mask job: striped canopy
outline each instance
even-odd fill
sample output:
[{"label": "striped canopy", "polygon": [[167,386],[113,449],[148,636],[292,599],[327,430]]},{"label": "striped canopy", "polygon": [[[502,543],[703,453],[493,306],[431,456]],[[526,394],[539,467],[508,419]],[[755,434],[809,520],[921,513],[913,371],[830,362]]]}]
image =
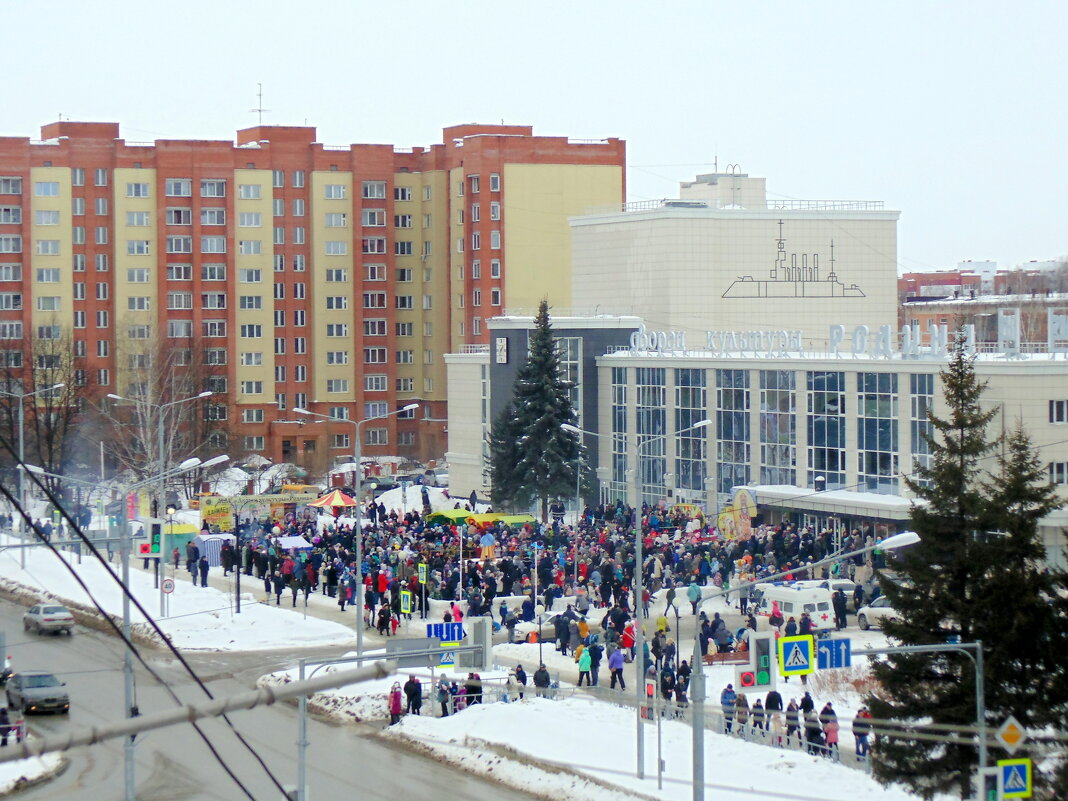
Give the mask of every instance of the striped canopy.
[{"label": "striped canopy", "polygon": [[339,490],[336,489],[308,504],[308,506],[321,508],[344,507],[352,507],[359,506],[358,501]]}]

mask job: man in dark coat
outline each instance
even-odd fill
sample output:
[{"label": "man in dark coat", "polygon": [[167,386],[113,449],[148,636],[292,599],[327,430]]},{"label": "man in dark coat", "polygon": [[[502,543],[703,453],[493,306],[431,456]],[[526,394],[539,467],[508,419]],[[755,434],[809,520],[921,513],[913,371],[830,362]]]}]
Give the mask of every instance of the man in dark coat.
[{"label": "man in dark coat", "polygon": [[200,557],[199,564],[199,570],[201,586],[206,588],[209,569],[209,563],[206,555]]}]

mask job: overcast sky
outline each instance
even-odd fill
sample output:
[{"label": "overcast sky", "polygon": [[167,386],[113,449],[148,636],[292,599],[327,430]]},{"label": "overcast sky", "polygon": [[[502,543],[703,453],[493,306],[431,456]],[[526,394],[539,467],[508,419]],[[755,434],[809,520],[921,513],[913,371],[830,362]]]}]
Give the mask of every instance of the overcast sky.
[{"label": "overcast sky", "polygon": [[731,163],[765,178],[772,198],[879,199],[900,210],[899,267],[903,270],[948,267],[963,259],[994,259],[1002,266],[1068,255],[1068,92],[1068,4],[1059,0],[831,2],[492,2],[400,0],[305,2],[71,2],[3,4],[8,79],[0,97],[0,135],[38,137],[40,125],[58,118],[120,122],[125,139],[183,138],[232,139],[235,130],[255,124],[257,82],[263,82],[265,123],[315,125],[323,143],[379,142],[414,147],[440,141],[442,127],[464,122],[531,123],[540,134],[627,139],[629,200],[676,196],[678,182]]}]

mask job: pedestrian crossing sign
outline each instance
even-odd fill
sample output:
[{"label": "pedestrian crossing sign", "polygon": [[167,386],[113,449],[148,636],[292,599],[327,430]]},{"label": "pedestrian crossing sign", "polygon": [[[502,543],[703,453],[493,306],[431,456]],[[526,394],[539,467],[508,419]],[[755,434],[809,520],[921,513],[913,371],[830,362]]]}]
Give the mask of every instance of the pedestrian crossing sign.
[{"label": "pedestrian crossing sign", "polygon": [[1032,784],[1033,780],[1032,761],[1028,758],[1001,760],[996,763],[1000,774],[998,778],[1002,799],[1028,798],[1032,797]]},{"label": "pedestrian crossing sign", "polygon": [[783,637],[778,640],[778,652],[780,673],[785,677],[810,674],[815,671],[815,653],[814,638],[810,635]]}]

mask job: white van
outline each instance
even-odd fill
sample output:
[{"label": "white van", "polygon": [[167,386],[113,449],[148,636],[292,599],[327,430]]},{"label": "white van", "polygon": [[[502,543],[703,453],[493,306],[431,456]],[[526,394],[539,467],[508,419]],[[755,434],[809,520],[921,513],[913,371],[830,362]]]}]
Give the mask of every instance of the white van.
[{"label": "white van", "polygon": [[773,602],[777,600],[781,614],[787,621],[792,616],[799,622],[803,612],[808,612],[813,624],[813,632],[834,630],[835,620],[830,589],[819,587],[800,587],[788,585],[764,585],[757,610],[757,615],[764,617],[770,617]]},{"label": "white van", "polygon": [[845,595],[847,604],[847,611],[853,612],[857,611],[854,601],[854,592],[857,585],[852,580],[839,578],[831,578],[833,579],[813,580],[807,580],[795,582],[795,586],[807,588],[812,587],[820,587],[829,589],[832,593],[841,589]]}]

